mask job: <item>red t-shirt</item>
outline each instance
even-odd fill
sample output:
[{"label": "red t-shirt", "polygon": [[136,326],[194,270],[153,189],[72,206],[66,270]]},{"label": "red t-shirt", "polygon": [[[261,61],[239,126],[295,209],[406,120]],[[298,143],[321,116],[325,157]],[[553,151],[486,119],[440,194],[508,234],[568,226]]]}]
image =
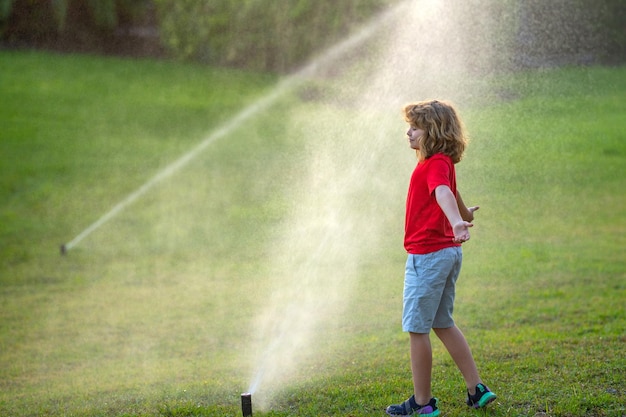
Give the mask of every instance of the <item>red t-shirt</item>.
[{"label": "red t-shirt", "polygon": [[425,160],[419,162],[411,177],[406,204],[405,231],[404,246],[409,254],[424,254],[434,252],[449,247],[462,245],[453,242],[454,235],[452,227],[437,202],[435,196],[435,189],[441,185],[447,185],[456,196],[456,181],[454,164],[449,156],[442,154],[436,154]]}]

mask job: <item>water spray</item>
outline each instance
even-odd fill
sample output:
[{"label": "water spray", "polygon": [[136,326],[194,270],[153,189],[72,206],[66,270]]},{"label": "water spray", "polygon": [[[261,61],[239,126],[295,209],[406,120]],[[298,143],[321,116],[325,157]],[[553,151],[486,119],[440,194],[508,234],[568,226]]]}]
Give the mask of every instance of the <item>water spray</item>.
[{"label": "water spray", "polygon": [[[65,255],[82,240],[111,219],[160,182],[171,176],[184,167],[217,140],[224,137],[237,128],[247,120],[252,118],[265,109],[270,107],[287,92],[315,73],[320,67],[324,67],[342,58],[345,54],[372,37],[385,23],[391,21],[394,16],[401,15],[401,7],[397,6],[384,13],[379,17],[345,40],[328,49],[322,54],[314,58],[306,65],[280,82],[272,91],[257,101],[245,108],[203,140],[195,147],[158,173],[151,179],[116,205],[99,219],[70,241],[61,245],[60,250],[61,255]],[[410,0],[404,4],[409,4]]]},{"label": "water spray", "polygon": [[251,393],[242,393],[241,395],[241,399],[242,413],[243,417],[252,417],[252,410]]}]

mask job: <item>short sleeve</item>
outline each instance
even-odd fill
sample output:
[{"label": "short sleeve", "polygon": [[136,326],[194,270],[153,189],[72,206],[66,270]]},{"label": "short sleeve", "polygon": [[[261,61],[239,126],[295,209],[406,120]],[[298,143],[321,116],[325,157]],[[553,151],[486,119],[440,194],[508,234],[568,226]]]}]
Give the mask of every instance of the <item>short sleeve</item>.
[{"label": "short sleeve", "polygon": [[429,162],[429,167],[426,178],[429,195],[432,195],[437,187],[441,185],[445,185],[452,189],[452,184],[451,171],[452,173],[451,160],[443,155],[434,155]]}]

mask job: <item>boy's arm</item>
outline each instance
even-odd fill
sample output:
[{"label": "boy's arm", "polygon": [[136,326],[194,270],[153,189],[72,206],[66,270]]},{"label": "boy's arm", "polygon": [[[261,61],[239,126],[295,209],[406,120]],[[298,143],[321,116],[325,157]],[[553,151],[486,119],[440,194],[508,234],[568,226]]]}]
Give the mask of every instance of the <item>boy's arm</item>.
[{"label": "boy's arm", "polygon": [[474,211],[478,210],[480,206],[466,207],[466,206],[462,199],[460,192],[457,189],[456,199],[458,208],[461,216],[463,220],[470,222],[474,220]]},{"label": "boy's arm", "polygon": [[473,224],[467,221],[463,220],[459,211],[457,200],[448,186],[444,185],[440,185],[435,190],[435,197],[437,202],[441,208],[449,222],[452,225],[454,234],[454,243],[461,243],[470,239],[469,228],[473,226]]}]

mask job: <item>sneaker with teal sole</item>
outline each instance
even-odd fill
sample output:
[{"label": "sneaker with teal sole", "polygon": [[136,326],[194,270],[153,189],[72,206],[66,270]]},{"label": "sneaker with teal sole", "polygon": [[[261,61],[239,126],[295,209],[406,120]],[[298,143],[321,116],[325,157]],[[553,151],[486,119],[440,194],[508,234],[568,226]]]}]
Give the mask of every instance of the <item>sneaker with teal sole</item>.
[{"label": "sneaker with teal sole", "polygon": [[438,401],[436,398],[432,398],[427,405],[420,405],[416,403],[414,396],[412,396],[401,404],[391,405],[386,409],[386,413],[390,416],[417,416],[434,417],[438,416],[440,412],[437,405]]},{"label": "sneaker with teal sole", "polygon": [[496,393],[491,392],[484,384],[480,383],[476,386],[476,391],[474,395],[470,395],[468,390],[468,396],[466,402],[468,406],[478,409],[484,407],[495,400],[497,398]]}]

